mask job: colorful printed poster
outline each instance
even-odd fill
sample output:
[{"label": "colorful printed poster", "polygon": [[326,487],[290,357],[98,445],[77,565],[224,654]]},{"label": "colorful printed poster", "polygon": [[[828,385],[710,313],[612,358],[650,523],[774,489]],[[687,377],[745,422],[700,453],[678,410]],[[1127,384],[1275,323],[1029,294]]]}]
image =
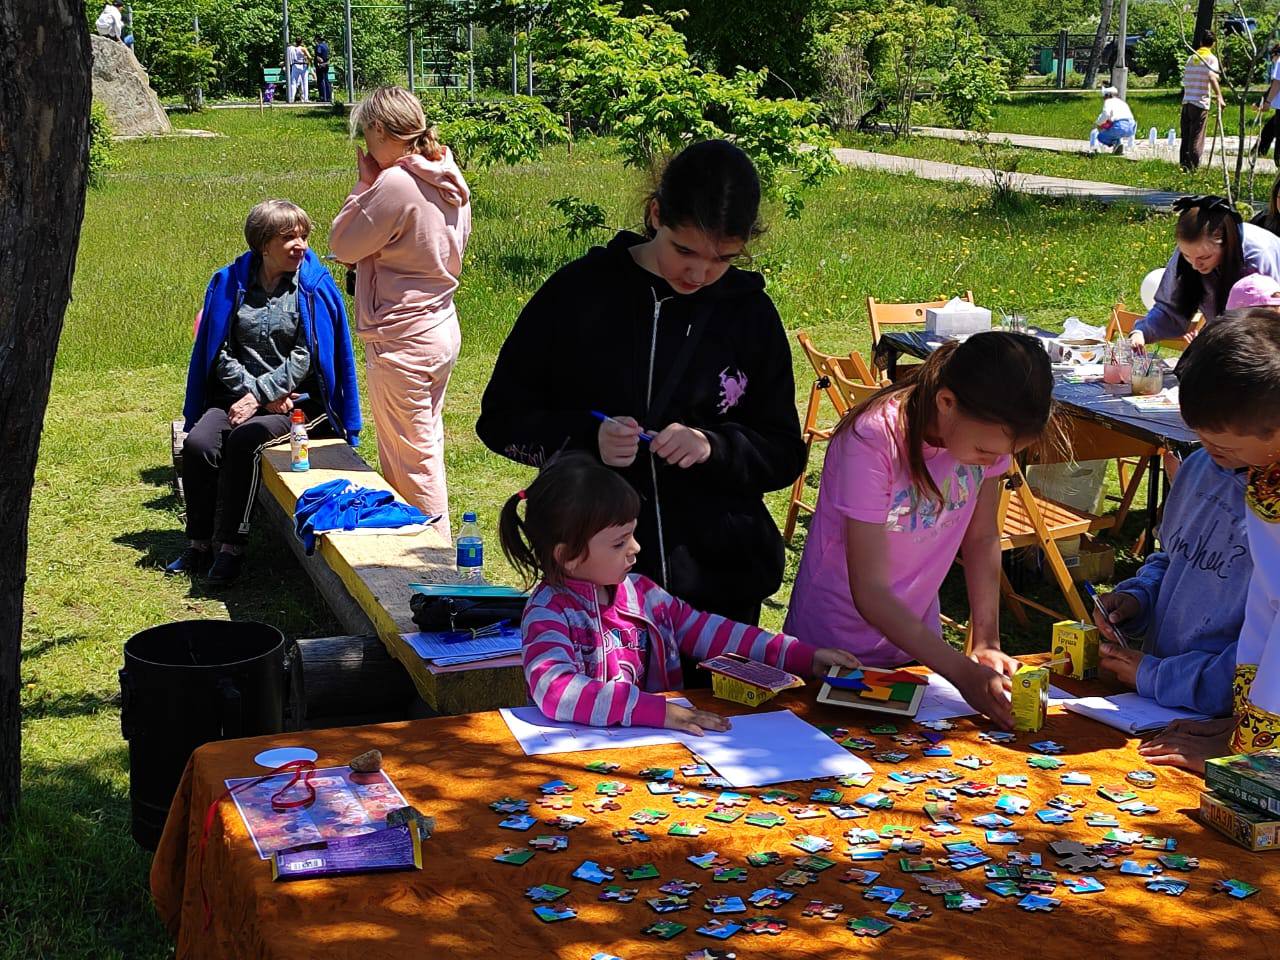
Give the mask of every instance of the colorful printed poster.
[{"label": "colorful printed poster", "polygon": [[[384,771],[368,774],[357,773],[346,767],[317,768],[309,781],[317,797],[310,805],[280,811],[272,808],[271,797],[288,785],[293,773],[278,774],[231,795],[262,859],[268,859],[276,850],[301,844],[368,833],[386,827],[386,813],[408,804]],[[282,800],[297,800],[307,795],[302,779],[292,785]],[[224,781],[228,789],[254,781],[254,776]]]}]

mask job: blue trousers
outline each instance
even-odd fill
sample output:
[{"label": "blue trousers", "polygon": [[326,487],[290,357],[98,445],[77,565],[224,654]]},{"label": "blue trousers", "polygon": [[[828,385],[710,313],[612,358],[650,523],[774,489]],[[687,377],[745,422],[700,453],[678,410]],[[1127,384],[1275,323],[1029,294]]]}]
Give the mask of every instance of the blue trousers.
[{"label": "blue trousers", "polygon": [[1123,139],[1136,134],[1136,122],[1128,120],[1121,120],[1113,123],[1110,128],[1099,130],[1098,137],[1098,143],[1107,146],[1113,146]]}]

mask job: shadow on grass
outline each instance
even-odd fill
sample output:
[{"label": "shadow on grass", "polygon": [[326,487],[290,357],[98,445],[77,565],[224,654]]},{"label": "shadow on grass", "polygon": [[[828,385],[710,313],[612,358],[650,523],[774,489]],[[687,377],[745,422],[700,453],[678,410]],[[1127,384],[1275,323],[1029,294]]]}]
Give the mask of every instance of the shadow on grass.
[{"label": "shadow on grass", "polygon": [[114,957],[147,960],[171,957],[169,942],[153,911],[147,887],[150,855],[136,846],[130,837],[128,797],[119,773],[127,768],[127,749],[122,740],[118,745],[77,761],[28,759],[24,766],[23,796],[16,818],[0,831],[0,873],[0,956],[46,958]]}]

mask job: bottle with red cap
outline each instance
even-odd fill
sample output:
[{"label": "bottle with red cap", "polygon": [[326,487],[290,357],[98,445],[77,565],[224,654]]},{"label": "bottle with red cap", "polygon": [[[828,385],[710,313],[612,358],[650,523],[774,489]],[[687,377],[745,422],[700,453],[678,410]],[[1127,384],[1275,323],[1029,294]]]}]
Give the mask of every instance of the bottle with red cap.
[{"label": "bottle with red cap", "polygon": [[309,442],[303,410],[295,408],[291,413],[291,428],[290,432],[291,450],[291,469],[296,472],[308,471],[310,466],[309,461]]}]

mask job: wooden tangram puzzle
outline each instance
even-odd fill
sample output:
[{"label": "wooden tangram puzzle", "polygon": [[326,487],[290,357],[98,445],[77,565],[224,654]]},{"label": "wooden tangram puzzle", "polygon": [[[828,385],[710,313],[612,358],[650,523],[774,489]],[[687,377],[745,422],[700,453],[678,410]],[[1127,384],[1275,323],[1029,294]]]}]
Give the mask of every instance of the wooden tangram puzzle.
[{"label": "wooden tangram puzzle", "polygon": [[893,714],[909,718],[916,714],[928,682],[926,677],[903,670],[890,670],[867,667],[850,668],[832,667],[825,678],[817,699],[824,703],[858,708]]}]

